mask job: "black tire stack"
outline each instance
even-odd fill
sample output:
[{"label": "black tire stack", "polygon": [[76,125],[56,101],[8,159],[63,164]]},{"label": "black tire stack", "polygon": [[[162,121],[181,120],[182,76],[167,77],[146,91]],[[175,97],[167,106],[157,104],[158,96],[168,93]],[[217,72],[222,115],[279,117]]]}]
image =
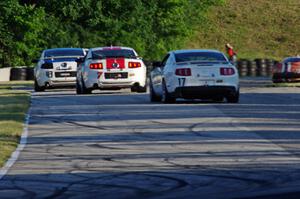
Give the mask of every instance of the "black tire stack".
[{"label": "black tire stack", "polygon": [[10,79],[11,81],[15,81],[19,80],[21,81],[25,81],[27,76],[27,72],[26,68],[12,68],[11,70]]},{"label": "black tire stack", "polygon": [[248,75],[248,60],[239,60],[237,63],[239,74],[240,77],[244,77]]},{"label": "black tire stack", "polygon": [[248,61],[248,68],[247,66],[248,70],[248,73],[247,71],[248,76],[252,77],[256,77],[257,73],[257,66],[255,61]]},{"label": "black tire stack", "polygon": [[240,77],[250,76],[251,77],[261,76],[263,77],[272,76],[272,73],[273,69],[276,65],[277,61],[276,61],[272,59],[258,59],[252,60],[242,59],[237,61],[237,66],[239,73]]},{"label": "black tire stack", "polygon": [[27,70],[27,73],[26,80],[34,80],[34,68],[30,67],[29,67],[25,69]]},{"label": "black tire stack", "polygon": [[267,69],[266,60],[264,59],[257,59],[255,60],[257,67],[257,76],[267,76]]},{"label": "black tire stack", "polygon": [[10,74],[10,80],[13,81],[20,81],[33,80],[34,78],[34,69],[29,67],[14,67],[16,68],[12,68]]},{"label": "black tire stack", "polygon": [[277,63],[275,60],[271,59],[266,59],[267,74],[267,76],[272,76],[274,66],[275,67]]}]

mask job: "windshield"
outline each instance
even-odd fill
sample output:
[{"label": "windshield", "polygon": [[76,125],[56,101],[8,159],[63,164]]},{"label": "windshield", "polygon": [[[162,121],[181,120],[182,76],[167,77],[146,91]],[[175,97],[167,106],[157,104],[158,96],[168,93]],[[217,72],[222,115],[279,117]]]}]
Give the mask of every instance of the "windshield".
[{"label": "windshield", "polygon": [[111,49],[107,50],[106,49],[102,50],[96,50],[92,52],[93,56],[105,58],[116,57],[132,58],[136,58],[136,56],[134,52],[134,51],[127,49],[117,49],[109,50]]},{"label": "windshield", "polygon": [[212,52],[187,52],[185,53],[176,53],[175,56],[176,62],[180,62],[195,61],[204,61],[221,62],[225,62],[227,61],[223,54],[222,53]]},{"label": "windshield", "polygon": [[46,58],[59,57],[79,57],[84,56],[84,54],[83,50],[79,49],[56,49],[54,50],[49,50],[45,51],[44,57]]}]

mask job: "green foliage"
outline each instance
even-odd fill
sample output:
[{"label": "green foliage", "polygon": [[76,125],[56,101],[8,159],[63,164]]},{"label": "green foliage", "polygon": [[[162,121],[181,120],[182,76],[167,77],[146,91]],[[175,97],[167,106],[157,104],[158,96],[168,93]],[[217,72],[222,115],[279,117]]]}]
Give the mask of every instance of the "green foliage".
[{"label": "green foliage", "polygon": [[2,14],[1,21],[2,26],[0,30],[0,40],[1,44],[0,48],[3,53],[1,57],[3,65],[26,65],[30,64],[31,58],[38,55],[44,44],[44,40],[40,37],[42,32],[44,28],[44,24],[45,14],[44,10],[40,8],[36,8],[32,5],[20,5],[17,0],[9,0],[4,3],[0,3],[0,11]]},{"label": "green foliage", "polygon": [[226,3],[219,6],[215,6],[210,9],[207,15],[207,20],[197,25],[197,31],[194,37],[191,37],[189,41],[186,45],[189,48],[212,48],[225,51],[224,45],[227,43],[231,43],[237,52],[239,58],[253,59],[258,58],[272,58],[280,61],[284,57],[297,55],[300,51],[300,8],[299,0],[240,0],[227,0]]},{"label": "green foliage", "polygon": [[1,14],[0,21],[0,62],[2,59],[2,65],[29,65],[31,59],[36,58],[44,48],[61,47],[82,47],[87,48],[110,45],[119,45],[132,47],[136,49],[138,53],[146,59],[161,59],[162,55],[170,50],[182,47],[195,30],[195,26],[205,19],[203,16],[209,7],[223,2],[223,0],[51,0],[41,0],[37,1],[31,0],[9,0],[4,3],[0,3],[0,10]]}]

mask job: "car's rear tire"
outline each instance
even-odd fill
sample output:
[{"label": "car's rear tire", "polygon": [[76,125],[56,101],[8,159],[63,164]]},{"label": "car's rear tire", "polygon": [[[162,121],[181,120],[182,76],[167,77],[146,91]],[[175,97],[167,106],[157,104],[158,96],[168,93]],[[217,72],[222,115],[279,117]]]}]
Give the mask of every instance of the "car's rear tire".
[{"label": "car's rear tire", "polygon": [[161,97],[156,94],[151,83],[150,84],[150,101],[153,102],[161,102]]},{"label": "car's rear tire", "polygon": [[86,87],[84,83],[84,82],[82,78],[81,83],[82,87],[81,85],[82,93],[80,94],[91,94],[92,93],[92,89],[86,88]]},{"label": "car's rear tire", "polygon": [[45,86],[39,86],[36,79],[34,81],[34,89],[36,92],[40,92],[45,91]]},{"label": "car's rear tire", "polygon": [[77,79],[76,82],[76,93],[78,94],[82,94],[82,88]]},{"label": "car's rear tire", "polygon": [[163,90],[162,101],[164,103],[174,103],[176,102],[176,98],[172,96],[171,95],[168,91],[166,85],[166,84],[163,80],[162,89]]},{"label": "car's rear tire", "polygon": [[238,103],[239,101],[239,91],[237,91],[237,92],[233,94],[229,94],[226,98],[228,103]]},{"label": "car's rear tire", "polygon": [[137,92],[139,93],[143,93],[147,92],[147,86],[146,84],[143,88],[142,86],[137,87]]}]

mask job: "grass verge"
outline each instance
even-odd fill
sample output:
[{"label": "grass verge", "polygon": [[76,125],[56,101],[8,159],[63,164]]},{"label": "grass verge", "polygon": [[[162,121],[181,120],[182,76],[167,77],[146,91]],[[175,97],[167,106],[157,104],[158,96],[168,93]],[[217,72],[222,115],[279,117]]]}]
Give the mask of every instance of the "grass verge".
[{"label": "grass verge", "polygon": [[13,151],[15,150],[19,143],[20,137],[23,131],[23,127],[26,113],[29,107],[30,97],[30,93],[28,90],[29,87],[32,87],[33,82],[29,81],[24,82],[0,82],[0,167],[2,167],[10,156]]},{"label": "grass verge", "polygon": [[213,48],[225,51],[224,45],[228,43],[232,44],[237,53],[239,58],[253,59],[258,58],[272,58],[276,60],[280,60],[284,57],[297,55],[300,51],[300,25],[299,21],[300,5],[300,0],[225,0],[225,4],[211,7],[207,15],[207,23],[198,24],[199,26],[194,37],[190,38],[190,41],[186,44],[186,48]]},{"label": "grass verge", "polygon": [[273,83],[270,85],[267,86],[269,87],[300,87],[300,82],[294,83],[289,83],[285,82],[283,83]]}]

